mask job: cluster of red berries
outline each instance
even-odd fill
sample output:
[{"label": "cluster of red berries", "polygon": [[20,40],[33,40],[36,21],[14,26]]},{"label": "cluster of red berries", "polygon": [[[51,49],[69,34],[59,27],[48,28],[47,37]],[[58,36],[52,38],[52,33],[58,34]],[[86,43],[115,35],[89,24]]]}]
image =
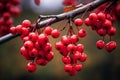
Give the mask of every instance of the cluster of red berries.
[{"label": "cluster of red berries", "polygon": [[[112,17],[108,14],[102,13],[104,12],[101,12],[97,13],[92,13],[87,17],[89,18],[86,18],[84,22],[85,22],[86,25],[91,27],[93,31],[94,29],[97,33],[99,35],[105,37],[103,36],[109,35],[110,37],[115,35],[116,33],[116,29],[117,28],[113,27],[112,22],[113,24],[113,19],[109,18]],[[104,44],[105,46],[105,49],[109,52],[113,51],[116,47],[117,46],[115,41],[111,41],[106,44],[106,46],[104,42],[104,40],[100,40],[98,41],[97,41],[96,45],[98,49],[103,49],[104,48]]]},{"label": "cluster of red berries", "polygon": [[78,61],[83,62],[86,60],[87,56],[84,52],[83,54],[84,49],[84,45],[82,44],[75,44],[77,43],[79,39],[77,35],[74,34],[70,36],[66,35],[62,36],[61,41],[60,41],[55,44],[55,47],[60,53],[63,57],[62,60],[63,63],[65,64],[64,69],[70,76],[71,74],[71,76],[76,74],[78,72],[76,71],[80,71],[82,68],[82,64],[80,63],[78,63]]},{"label": "cluster of red berries", "polygon": [[17,6],[20,4],[20,0],[0,0],[0,36],[2,36],[9,33],[9,29],[12,25],[13,27],[13,21],[12,16],[18,16],[20,13],[21,12],[19,7]]},{"label": "cluster of red berries", "polygon": [[[31,72],[35,72],[36,70],[36,64],[39,65],[44,66],[53,59],[54,55],[54,53],[52,51],[52,46],[49,41],[48,36],[49,35],[50,35],[54,38],[55,38],[59,37],[60,33],[57,29],[53,29],[49,26],[48,26],[44,29],[44,33],[41,33],[39,36],[37,32],[32,32],[31,29],[32,28],[31,23],[29,20],[24,20],[22,23],[22,25],[19,25],[15,27],[11,27],[10,30],[12,34],[16,34],[16,33],[20,34],[21,38],[23,42],[23,45],[20,50],[22,56],[27,60],[32,60],[32,62],[29,62],[26,69],[27,69],[27,71]],[[35,60],[35,64],[34,62]]]}]

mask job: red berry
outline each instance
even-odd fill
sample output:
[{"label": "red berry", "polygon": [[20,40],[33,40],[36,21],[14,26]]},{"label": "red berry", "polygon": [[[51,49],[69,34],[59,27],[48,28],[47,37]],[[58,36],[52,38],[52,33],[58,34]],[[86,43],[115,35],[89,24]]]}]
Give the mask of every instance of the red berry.
[{"label": "red berry", "polygon": [[75,64],[74,67],[76,71],[78,71],[82,70],[82,64]]},{"label": "red berry", "polygon": [[104,41],[102,40],[100,40],[96,42],[96,45],[98,49],[103,49],[104,47]]},{"label": "red berry", "polygon": [[105,36],[107,33],[106,29],[102,28],[95,31],[97,31],[97,35],[98,34],[101,36]]},{"label": "red berry", "polygon": [[45,58],[47,61],[51,61],[54,57],[54,53],[52,51],[48,53],[45,55]]},{"label": "red berry", "polygon": [[82,44],[77,44],[75,48],[75,51],[78,51],[82,53],[84,50],[84,45]]},{"label": "red berry", "polygon": [[73,34],[74,35],[70,36],[70,42],[72,43],[76,43],[79,39],[77,35]]},{"label": "red berry", "polygon": [[67,51],[69,52],[74,51],[75,47],[75,45],[73,44],[68,44],[67,47]]},{"label": "red berry", "polygon": [[38,38],[38,34],[37,34],[34,32],[30,32],[28,36],[29,36],[29,38],[32,42],[36,42]]},{"label": "red berry", "polygon": [[70,39],[67,35],[65,35],[63,36],[62,37],[61,41],[64,45],[68,45],[70,43]]},{"label": "red berry", "polygon": [[38,54],[38,50],[35,48],[33,48],[30,52],[29,50],[29,55],[32,57],[36,57],[40,54]]},{"label": "red berry", "polygon": [[25,27],[30,27],[31,26],[31,22],[29,20],[25,20],[22,22],[22,26]]},{"label": "red berry", "polygon": [[44,51],[48,52],[52,51],[52,46],[49,42],[47,43],[42,47],[44,47]]},{"label": "red berry", "polygon": [[74,20],[74,24],[77,26],[82,26],[83,22],[82,19],[78,18]]},{"label": "red berry", "polygon": [[51,33],[53,29],[49,26],[47,26],[44,30],[45,34],[50,35],[51,35]]},{"label": "red berry", "polygon": [[42,35],[41,33],[38,37],[38,43],[40,44],[44,44],[48,42],[49,40],[48,41],[48,36],[42,33]]},{"label": "red berry", "polygon": [[71,62],[71,58],[68,56],[62,58],[62,62],[65,64],[70,64]]},{"label": "red berry", "polygon": [[77,51],[73,53],[73,59],[75,62],[81,58],[81,53]]},{"label": "red berry", "polygon": [[30,62],[28,63],[26,68],[28,72],[35,72],[36,70],[36,64],[32,63],[34,62]]},{"label": "red berry", "polygon": [[11,26],[10,31],[12,34],[16,34],[17,30],[16,31],[16,27],[12,27]]},{"label": "red berry", "polygon": [[102,26],[104,27],[102,28],[106,28],[104,29],[109,30],[112,26],[112,25],[111,21],[106,19]]},{"label": "red berry", "polygon": [[80,60],[82,62],[86,61],[87,56],[84,52],[83,54],[82,52]]},{"label": "red berry", "polygon": [[88,17],[90,21],[95,22],[97,21],[98,17],[96,13],[90,13],[89,17]]},{"label": "red berry", "polygon": [[18,34],[22,34],[22,25],[17,25],[16,28]]},{"label": "red berry", "polygon": [[32,41],[28,40],[30,41],[26,41],[24,44],[24,46],[25,48],[30,50],[33,49],[34,45]]},{"label": "red berry", "polygon": [[86,18],[84,21],[84,23],[88,26],[92,25],[91,24],[90,20],[88,19],[90,18]]},{"label": "red berry", "polygon": [[114,36],[116,33],[116,28],[115,27],[111,27],[108,31],[109,32],[107,32],[109,36]]},{"label": "red berry", "polygon": [[71,64],[67,64],[64,66],[64,70],[67,72],[71,72],[72,70],[72,65]]},{"label": "red berry", "polygon": [[96,15],[98,16],[98,19],[100,22],[104,22],[106,18],[106,17],[105,13],[101,12],[100,12]]},{"label": "red berry", "polygon": [[52,29],[51,36],[54,38],[58,38],[60,35],[60,33],[58,29],[54,29],[53,31]]},{"label": "red berry", "polygon": [[60,51],[64,49],[64,44],[62,42],[58,42],[55,44],[55,48]]},{"label": "red berry", "polygon": [[105,45],[105,49],[109,52],[112,52],[115,48],[116,50],[117,45],[115,41],[111,41],[109,42]]},{"label": "red berry", "polygon": [[86,36],[87,32],[85,31],[87,30],[81,29],[78,31],[78,36],[82,38]]}]

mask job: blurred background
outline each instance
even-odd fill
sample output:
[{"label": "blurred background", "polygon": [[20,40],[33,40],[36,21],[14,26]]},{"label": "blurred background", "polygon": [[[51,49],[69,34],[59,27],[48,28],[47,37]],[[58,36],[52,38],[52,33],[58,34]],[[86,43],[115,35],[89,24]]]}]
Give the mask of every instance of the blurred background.
[{"label": "blurred background", "polygon": [[[84,51],[88,56],[86,62],[82,63],[83,65],[83,69],[77,73],[78,74],[74,76],[70,76],[63,70],[64,65],[61,60],[62,57],[56,49],[55,51],[54,45],[56,41],[57,43],[60,39],[61,38],[55,39],[54,39],[50,37],[50,41],[53,47],[53,49],[55,56],[53,60],[46,66],[42,67],[43,66],[37,66],[37,69],[35,73],[30,73],[25,70],[26,66],[29,61],[25,60],[23,56],[20,55],[20,51],[19,50],[23,44],[19,37],[17,37],[5,43],[0,45],[0,80],[120,80],[120,36],[120,28],[119,26],[120,22],[118,19],[118,21],[114,23],[114,25],[117,29],[117,33],[116,36],[112,37],[112,40],[116,41],[118,46],[117,47],[113,52],[109,53],[104,49],[102,50],[98,50],[95,45],[98,40],[102,38],[99,36],[90,28],[84,25],[80,28],[83,28],[87,30],[87,36],[79,41],[78,43],[80,43],[84,44],[85,48],[85,51]],[[20,6],[22,10],[22,12],[20,16],[18,17],[14,17],[15,25],[21,24],[21,23],[24,19],[28,19],[32,21],[30,22],[33,22],[38,19],[38,15],[41,14],[45,14],[43,15],[50,14],[58,14],[63,12],[63,7],[62,0],[41,0],[41,2],[39,6],[36,6],[33,0],[21,0],[21,4]],[[55,28],[61,24],[62,23],[58,22],[54,24],[53,23],[53,28]],[[61,36],[66,34],[66,28],[65,30],[61,32]],[[107,35],[105,38],[105,39],[106,44],[109,40],[109,38]],[[84,0],[78,0],[82,2]],[[91,0],[87,0],[89,1]]]}]

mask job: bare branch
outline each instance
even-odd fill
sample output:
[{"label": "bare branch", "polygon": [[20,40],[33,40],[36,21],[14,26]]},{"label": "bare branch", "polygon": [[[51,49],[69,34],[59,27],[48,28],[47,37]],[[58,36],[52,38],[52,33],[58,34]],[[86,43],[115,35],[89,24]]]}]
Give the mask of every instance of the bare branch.
[{"label": "bare branch", "polygon": [[[92,10],[96,8],[102,4],[111,0],[96,0],[92,2],[78,8],[74,10],[64,13],[57,15],[55,15],[51,18],[50,19],[49,16],[45,18],[49,18],[49,19],[43,21],[38,23],[37,29],[38,28],[44,27],[47,23],[51,22],[52,25],[54,23],[60,21],[66,18],[73,17],[74,17],[82,13],[87,9],[89,8],[89,10]],[[0,44],[1,44],[16,37],[19,35],[17,34],[18,35],[13,35],[10,33],[2,37],[0,37]],[[41,17],[46,17],[44,16],[43,16]]]}]

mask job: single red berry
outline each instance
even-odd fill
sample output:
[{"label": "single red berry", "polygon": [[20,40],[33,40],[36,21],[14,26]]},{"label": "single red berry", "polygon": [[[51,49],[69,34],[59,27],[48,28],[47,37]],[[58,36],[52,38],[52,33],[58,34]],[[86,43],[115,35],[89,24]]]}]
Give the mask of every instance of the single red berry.
[{"label": "single red berry", "polygon": [[53,31],[52,29],[51,36],[54,38],[58,38],[60,35],[60,31],[58,29],[54,29]]},{"label": "single red berry", "polygon": [[30,27],[31,26],[31,22],[29,20],[25,20],[22,22],[22,26],[25,27]]},{"label": "single red berry", "polygon": [[61,55],[66,56],[67,56],[69,52],[67,50],[65,46],[62,51],[61,49],[60,51],[59,51]]},{"label": "single red berry", "polygon": [[45,58],[47,61],[51,61],[54,57],[54,53],[52,51],[48,53],[45,55]]},{"label": "single red berry", "polygon": [[16,34],[17,32],[16,27],[12,27],[11,26],[10,31],[12,34]]},{"label": "single red berry", "polygon": [[116,33],[116,28],[115,27],[111,27],[108,31],[109,32],[107,32],[109,36],[114,36]]},{"label": "single red berry", "polygon": [[40,44],[44,44],[48,42],[49,40],[48,41],[48,36],[42,33],[42,35],[41,33],[38,37],[38,43]]},{"label": "single red berry", "polygon": [[103,40],[100,40],[96,42],[96,45],[98,49],[103,49],[104,48],[104,44],[105,44]]},{"label": "single red berry", "polygon": [[81,53],[77,51],[73,53],[73,59],[75,62],[81,58]]},{"label": "single red berry", "polygon": [[33,49],[29,51],[29,56],[33,57],[37,57],[39,54],[37,49],[35,48],[33,48]]},{"label": "single red berry", "polygon": [[75,48],[75,51],[78,51],[82,53],[84,50],[84,45],[82,44],[77,44]]},{"label": "single red berry", "polygon": [[74,20],[74,24],[77,26],[82,26],[83,22],[82,19],[78,18]]},{"label": "single red berry", "polygon": [[36,42],[38,38],[38,34],[37,34],[34,32],[30,32],[28,36],[29,38],[32,42]]},{"label": "single red berry", "polygon": [[64,45],[66,45],[70,44],[70,39],[67,35],[63,35],[65,36],[62,36],[61,41]]},{"label": "single red berry", "polygon": [[104,27],[102,28],[106,28],[104,29],[109,30],[112,26],[112,25],[111,21],[106,19],[102,26]]},{"label": "single red berry", "polygon": [[36,64],[32,62],[30,62],[28,63],[26,68],[28,72],[35,72],[36,70]]},{"label": "single red berry", "polygon": [[102,28],[97,30],[96,29],[97,34],[101,36],[105,36],[107,33],[106,29]]},{"label": "single red berry", "polygon": [[88,17],[91,22],[96,22],[98,18],[97,14],[95,13],[90,13],[89,17]]},{"label": "single red berry", "polygon": [[70,76],[72,76],[76,75],[77,71],[76,72],[75,68],[72,68],[72,69],[69,73]]},{"label": "single red berry", "polygon": [[24,44],[24,46],[25,48],[30,50],[33,49],[34,45],[32,41],[28,40],[30,41],[26,41]]},{"label": "single red berry", "polygon": [[17,25],[16,28],[18,34],[22,34],[22,25]]},{"label": "single red berry", "polygon": [[48,35],[51,35],[52,29],[53,31],[52,27],[48,26],[44,29],[44,33]]},{"label": "single red berry", "polygon": [[104,22],[106,18],[106,17],[105,13],[101,12],[100,12],[96,15],[98,16],[98,19],[100,22]]},{"label": "single red berry", "polygon": [[70,64],[71,62],[71,58],[68,56],[62,58],[62,62],[65,64]]},{"label": "single red berry", "polygon": [[74,67],[76,71],[81,71],[82,69],[82,64],[75,64]]},{"label": "single red berry", "polygon": [[82,52],[80,60],[82,62],[86,61],[87,56],[84,52],[83,54]]},{"label": "single red berry", "polygon": [[77,35],[73,34],[74,35],[70,36],[70,42],[72,43],[76,43],[79,39]]},{"label": "single red berry", "polygon": [[69,52],[74,51],[75,47],[75,45],[73,44],[68,44],[67,47],[67,51]]},{"label": "single red berry", "polygon": [[27,36],[29,33],[29,29],[24,27],[23,26],[21,31],[23,32],[21,34],[25,36]]},{"label": "single red berry", "polygon": [[90,18],[86,18],[84,21],[84,23],[88,26],[92,25],[91,24],[90,20],[88,19]]},{"label": "single red berry", "polygon": [[64,66],[64,70],[67,72],[71,72],[72,70],[72,65],[71,64],[67,64]]},{"label": "single red berry", "polygon": [[43,44],[44,50],[45,52],[49,52],[52,51],[52,46],[49,42],[47,43],[44,45]]},{"label": "single red berry", "polygon": [[112,52],[115,48],[116,50],[117,45],[115,41],[111,41],[109,42],[105,45],[105,49],[109,52]]},{"label": "single red berry", "polygon": [[55,44],[55,48],[60,51],[64,49],[64,44],[62,42],[58,42]]},{"label": "single red berry", "polygon": [[25,42],[29,40],[29,38],[30,37],[26,36],[22,38],[22,41]]},{"label": "single red berry", "polygon": [[78,32],[78,36],[81,38],[85,37],[87,33],[86,30],[82,29],[81,28]]}]

